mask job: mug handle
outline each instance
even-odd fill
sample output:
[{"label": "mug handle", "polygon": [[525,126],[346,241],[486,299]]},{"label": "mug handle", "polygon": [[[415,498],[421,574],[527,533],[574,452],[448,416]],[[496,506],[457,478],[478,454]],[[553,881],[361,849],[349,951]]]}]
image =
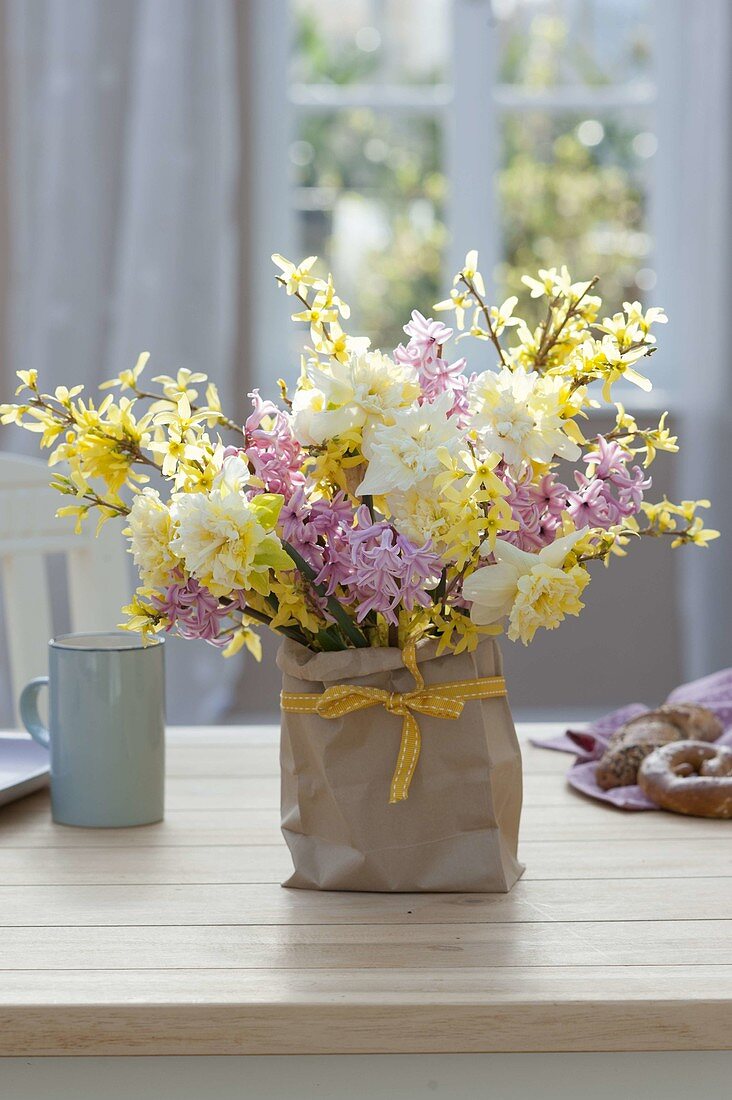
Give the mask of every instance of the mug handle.
[{"label": "mug handle", "polygon": [[29,682],[22,691],[19,702],[19,707],[21,718],[27,730],[34,739],[45,748],[50,748],[50,732],[42,723],[38,710],[38,693],[43,686],[47,687],[49,682],[48,676],[36,678]]}]

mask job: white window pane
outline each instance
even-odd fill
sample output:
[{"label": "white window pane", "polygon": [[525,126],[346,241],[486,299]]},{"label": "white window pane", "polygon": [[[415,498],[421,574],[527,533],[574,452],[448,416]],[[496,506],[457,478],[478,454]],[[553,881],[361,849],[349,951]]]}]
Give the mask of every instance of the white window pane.
[{"label": "white window pane", "polygon": [[519,293],[521,274],[566,263],[575,280],[600,275],[600,292],[608,309],[619,308],[623,300],[647,297],[655,282],[648,217],[649,168],[656,147],[650,119],[640,111],[609,113],[596,117],[532,111],[504,116],[502,131],[502,166],[498,177],[504,257],[497,278],[503,293]]},{"label": "white window pane", "polygon": [[498,36],[499,82],[537,89],[571,85],[604,86],[648,81],[651,77],[651,0],[491,0]]},{"label": "white window pane", "polygon": [[322,258],[321,271],[332,270],[340,293],[353,308],[348,331],[370,335],[375,346],[392,347],[402,339],[401,328],[415,307],[426,310],[437,300],[441,279],[441,258],[444,239],[442,216],[445,184],[442,168],[441,132],[435,120],[425,116],[391,116],[368,110],[351,110],[298,118],[298,133],[290,152],[298,223],[300,255],[315,254]]},{"label": "white window pane", "polygon": [[301,83],[330,83],[345,85],[383,81],[398,84],[430,84],[446,80],[451,38],[451,18],[452,0],[310,0],[292,0],[296,31],[296,47],[292,70],[293,81]]}]

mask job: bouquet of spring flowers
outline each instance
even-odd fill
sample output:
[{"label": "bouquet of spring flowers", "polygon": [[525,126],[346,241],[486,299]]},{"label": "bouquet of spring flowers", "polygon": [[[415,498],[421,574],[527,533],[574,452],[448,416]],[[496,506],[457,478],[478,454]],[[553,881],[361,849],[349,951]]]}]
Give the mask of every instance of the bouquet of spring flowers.
[{"label": "bouquet of spring flowers", "polygon": [[[656,427],[642,427],[617,403],[612,431],[593,435],[589,415],[621,380],[649,390],[641,365],[656,348],[652,327],[667,320],[662,310],[629,303],[612,317],[602,317],[595,281],[573,284],[565,267],[523,279],[533,298],[544,300],[544,318],[534,329],[516,313],[516,297],[488,307],[476,253],[469,253],[448,298],[434,310],[454,315],[459,336],[484,342],[493,363],[469,374],[465,357],[447,351],[455,330],[415,310],[399,346],[388,355],[342,329],[350,314],[331,281],[314,275],[315,256],[296,265],[275,254],[281,285],[297,305],[292,319],[307,327],[302,369],[292,397],[281,382],[281,405],[251,393],[253,409],[243,426],[226,415],[207,376],[184,370],[142,381],[148,354],[101,388],[113,390],[96,405],[75,385],[44,393],[34,372],[21,370],[17,404],[0,406],[0,419],[38,433],[56,471],[52,484],[70,499],[58,512],[82,524],[94,510],[100,524],[121,516],[141,581],[123,625],[146,636],[170,629],[234,653],[244,646],[260,656],[259,627],[267,626],[284,636],[278,661],[283,672],[282,783],[283,832],[296,868],[288,886],[348,890],[509,890],[523,870],[515,855],[521,804],[521,763],[494,636],[502,630],[525,643],[580,610],[592,563],[624,552],[634,538],[652,537],[704,546],[719,533],[702,527],[703,500],[648,502],[649,468],[658,452],[678,450],[662,416]],[[395,767],[382,739],[402,723]],[[417,796],[405,804],[413,780]]]},{"label": "bouquet of spring flowers", "polygon": [[[223,413],[214,383],[190,370],[142,381],[148,355],[102,387],[114,390],[95,405],[77,386],[44,393],[34,372],[20,371],[19,403],[0,406],[0,418],[37,432],[57,471],[53,483],[70,501],[58,511],[82,524],[93,511],[101,523],[121,516],[141,581],[124,625],[145,635],[169,630],[236,652],[243,646],[259,655],[258,627],[265,625],[284,636],[278,660],[283,673],[282,786],[283,831],[296,866],[288,885],[311,888],[373,890],[508,890],[523,870],[516,856],[521,794],[520,755],[507,703],[496,633],[529,644],[539,628],[552,629],[581,609],[593,562],[607,562],[639,537],[670,538],[672,545],[705,545],[719,533],[705,528],[699,511],[707,501],[649,502],[650,467],[658,452],[679,449],[664,420],[644,428],[616,402],[612,430],[593,435],[590,415],[621,381],[651,389],[640,365],[655,349],[654,325],[667,321],[662,310],[625,302],[623,312],[603,317],[595,281],[573,283],[565,267],[523,279],[532,298],[543,300],[543,320],[533,328],[516,311],[517,297],[489,307],[474,251],[434,312],[453,315],[459,335],[483,342],[493,362],[471,374],[465,358],[448,350],[455,331],[415,310],[404,328],[407,340],[387,355],[343,330],[350,312],[328,279],[314,275],[314,256],[297,265],[277,255],[278,281],[296,305],[293,319],[307,329],[300,376],[291,396],[282,382],[280,405],[252,393],[253,410],[242,426]],[[397,759],[383,749],[384,729],[402,723]],[[405,804],[412,780],[419,796]]]},{"label": "bouquet of spring flowers", "polygon": [[662,310],[625,302],[624,311],[603,319],[595,281],[573,283],[565,267],[523,279],[532,297],[545,301],[545,319],[533,329],[516,312],[517,298],[489,308],[474,251],[435,312],[453,315],[460,335],[488,343],[495,363],[469,374],[465,357],[448,353],[454,329],[415,310],[404,330],[408,339],[389,354],[370,348],[368,339],[345,334],[349,310],[328,280],[313,275],[313,256],[296,265],[276,255],[280,284],[298,304],[292,318],[308,332],[300,377],[291,398],[282,382],[280,406],[253,393],[253,410],[243,426],[223,414],[215,387],[204,375],[180,369],[176,377],[158,376],[148,388],[141,378],[149,355],[101,388],[118,390],[95,405],[76,386],[43,393],[34,372],[20,371],[19,403],[0,407],[0,418],[37,432],[58,472],[52,484],[74,500],[58,511],[82,522],[95,510],[101,523],[122,515],[141,583],[124,625],[144,633],[173,630],[235,652],[243,645],[258,654],[257,628],[263,624],[314,651],[406,644],[433,637],[441,651],[473,650],[482,636],[506,629],[510,638],[529,643],[538,628],[552,629],[580,610],[592,563],[623,554],[632,538],[652,536],[703,546],[718,533],[704,528],[699,511],[708,501],[650,503],[648,468],[659,451],[677,452],[676,439],[664,425],[642,427],[617,403],[611,432],[592,436],[588,416],[621,380],[650,390],[639,364],[656,349],[652,327],[667,320]]}]

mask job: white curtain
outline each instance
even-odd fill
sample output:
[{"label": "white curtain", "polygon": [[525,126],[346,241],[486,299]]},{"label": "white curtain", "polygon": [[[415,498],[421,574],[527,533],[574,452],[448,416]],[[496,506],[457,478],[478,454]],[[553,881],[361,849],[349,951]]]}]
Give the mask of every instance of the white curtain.
[{"label": "white curtain", "polygon": [[[237,300],[238,84],[236,0],[6,0],[6,87],[8,94],[9,153],[6,163],[10,216],[10,290],[8,371],[36,367],[48,386],[64,381],[92,385],[134,363],[139,350],[150,350],[152,373],[173,373],[180,367],[205,370],[217,381],[225,401],[233,390]],[[170,716],[173,721],[212,721],[227,707],[234,667],[227,669],[217,653],[199,643],[169,647]],[[27,446],[33,442],[16,436],[11,445]]]},{"label": "white curtain", "polygon": [[675,231],[674,289],[669,334],[677,345],[683,385],[679,430],[681,448],[681,495],[686,498],[711,497],[708,525],[719,529],[723,535],[706,550],[678,550],[684,677],[695,677],[732,664],[732,583],[729,566],[732,550],[732,270],[729,257],[732,251],[732,5],[726,0],[710,0],[691,6],[684,0],[670,0],[685,21],[681,57],[666,59],[676,96],[665,136],[676,151],[676,171],[659,186],[679,190],[683,198]]}]

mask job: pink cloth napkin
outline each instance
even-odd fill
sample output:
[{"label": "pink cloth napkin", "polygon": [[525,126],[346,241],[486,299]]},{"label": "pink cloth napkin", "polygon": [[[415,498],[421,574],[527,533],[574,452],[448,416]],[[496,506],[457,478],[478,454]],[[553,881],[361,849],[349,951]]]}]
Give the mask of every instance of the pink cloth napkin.
[{"label": "pink cloth napkin", "polygon": [[[630,704],[605,716],[581,731],[567,730],[562,736],[544,739],[532,738],[530,742],[536,746],[575,754],[576,760],[567,773],[567,780],[572,787],[589,796],[628,810],[651,810],[659,808],[648,799],[637,785],[618,787],[606,791],[599,788],[595,780],[596,761],[602,756],[613,733],[631,719],[650,709],[642,704]],[[726,669],[674,689],[667,699],[668,703],[693,703],[705,706],[714,712],[724,724],[724,732],[716,744],[732,746],[732,669]]]}]

